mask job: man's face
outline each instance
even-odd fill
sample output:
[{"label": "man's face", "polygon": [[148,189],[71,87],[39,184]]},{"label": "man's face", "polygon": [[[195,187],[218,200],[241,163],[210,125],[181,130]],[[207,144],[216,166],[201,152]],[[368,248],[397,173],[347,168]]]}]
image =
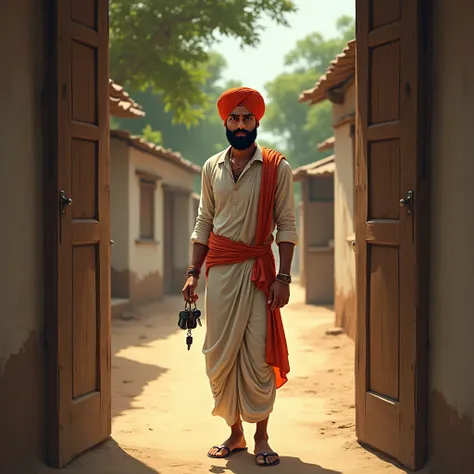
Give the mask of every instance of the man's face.
[{"label": "man's face", "polygon": [[254,115],[243,106],[237,106],[232,112],[227,119],[226,124],[226,132],[227,138],[232,147],[239,150],[244,150],[252,146],[256,139],[258,124]]}]

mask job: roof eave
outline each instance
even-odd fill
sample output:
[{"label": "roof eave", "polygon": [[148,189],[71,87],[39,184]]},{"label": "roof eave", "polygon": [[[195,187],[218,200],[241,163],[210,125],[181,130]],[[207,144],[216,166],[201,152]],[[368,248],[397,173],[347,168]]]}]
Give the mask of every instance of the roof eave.
[{"label": "roof eave", "polygon": [[111,138],[115,138],[124,141],[129,146],[164,160],[172,164],[193,174],[200,175],[202,171],[200,167],[182,157],[180,154],[169,149],[165,149],[152,143],[148,142],[140,137],[131,135],[128,131],[122,130],[111,130],[110,132]]}]

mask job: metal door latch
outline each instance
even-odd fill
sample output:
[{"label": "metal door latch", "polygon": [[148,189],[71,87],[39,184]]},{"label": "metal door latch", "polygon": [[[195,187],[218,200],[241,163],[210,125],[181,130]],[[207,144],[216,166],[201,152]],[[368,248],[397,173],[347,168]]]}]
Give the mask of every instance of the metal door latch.
[{"label": "metal door latch", "polygon": [[406,208],[407,212],[411,215],[413,211],[412,207],[413,205],[413,191],[409,190],[407,194],[407,197],[403,199],[402,197],[399,202],[401,207],[402,207]]},{"label": "metal door latch", "polygon": [[66,196],[65,190],[61,190],[60,193],[60,207],[61,217],[63,217],[66,211],[67,207],[71,206],[73,202],[71,198]]}]

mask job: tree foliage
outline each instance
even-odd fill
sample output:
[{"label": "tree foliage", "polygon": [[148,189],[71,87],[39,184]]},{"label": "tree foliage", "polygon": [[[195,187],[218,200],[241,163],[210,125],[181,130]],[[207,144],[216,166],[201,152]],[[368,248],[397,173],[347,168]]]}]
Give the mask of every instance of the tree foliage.
[{"label": "tree foliage", "polygon": [[269,18],[279,24],[287,24],[287,15],[295,10],[293,0],[110,0],[110,61],[111,77],[117,82],[135,90],[150,91],[160,94],[166,112],[172,112],[172,121],[195,125],[203,117],[210,105],[209,97],[202,89],[213,73],[205,67],[209,59],[208,52],[220,36],[235,38],[242,45],[258,46],[261,29],[259,25],[262,19]]},{"label": "tree foliage", "polygon": [[327,155],[317,151],[317,144],[332,135],[332,127],[331,104],[327,101],[309,108],[306,104],[298,103],[298,98],[303,90],[311,88],[327,68],[336,55],[340,53],[347,43],[354,38],[354,20],[346,15],[337,20],[338,37],[326,39],[318,32],[311,33],[297,43],[294,49],[289,52],[285,58],[285,66],[287,70],[265,85],[270,101],[265,119],[265,129],[273,134],[285,149],[287,156],[293,166],[298,166],[312,162]]},{"label": "tree foliage", "polygon": [[222,73],[226,66],[226,61],[222,56],[216,53],[210,53],[206,67],[209,72],[208,80],[202,86],[201,90],[209,104],[213,105],[204,111],[203,120],[191,127],[181,124],[174,123],[172,112],[168,111],[163,95],[154,93],[151,87],[143,91],[129,90],[132,97],[143,106],[146,113],[144,118],[124,119],[116,119],[113,123],[113,127],[128,129],[131,133],[143,136],[143,138],[156,143],[153,137],[160,140],[161,145],[179,152],[187,159],[201,166],[207,158],[227,146],[224,127],[215,107],[215,102],[224,88],[240,85],[233,82],[222,83]]}]

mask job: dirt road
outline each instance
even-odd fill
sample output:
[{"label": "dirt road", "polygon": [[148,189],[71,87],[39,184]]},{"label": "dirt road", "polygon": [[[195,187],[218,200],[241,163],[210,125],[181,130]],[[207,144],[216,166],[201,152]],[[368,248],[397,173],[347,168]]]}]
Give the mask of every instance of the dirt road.
[{"label": "dirt road", "polygon": [[[113,321],[113,439],[79,458],[63,471],[69,474],[205,474],[254,474],[262,469],[253,464],[252,426],[245,425],[250,453],[238,454],[227,460],[213,460],[206,457],[208,448],[223,441],[227,436],[227,429],[223,421],[210,415],[212,400],[205,372],[201,348],[205,327],[195,330],[195,343],[189,353],[184,346],[185,333],[176,327],[176,315],[181,306],[181,299],[174,297],[142,309],[132,318]],[[356,443],[354,429],[353,342],[344,335],[328,336],[325,331],[334,324],[332,309],[304,305],[302,292],[295,284],[290,304],[283,313],[286,328],[292,367],[288,384],[279,391],[274,413],[270,421],[270,444],[281,455],[282,463],[269,472],[295,474],[360,474],[405,472],[363,449]],[[40,474],[57,472],[43,469]]]}]

